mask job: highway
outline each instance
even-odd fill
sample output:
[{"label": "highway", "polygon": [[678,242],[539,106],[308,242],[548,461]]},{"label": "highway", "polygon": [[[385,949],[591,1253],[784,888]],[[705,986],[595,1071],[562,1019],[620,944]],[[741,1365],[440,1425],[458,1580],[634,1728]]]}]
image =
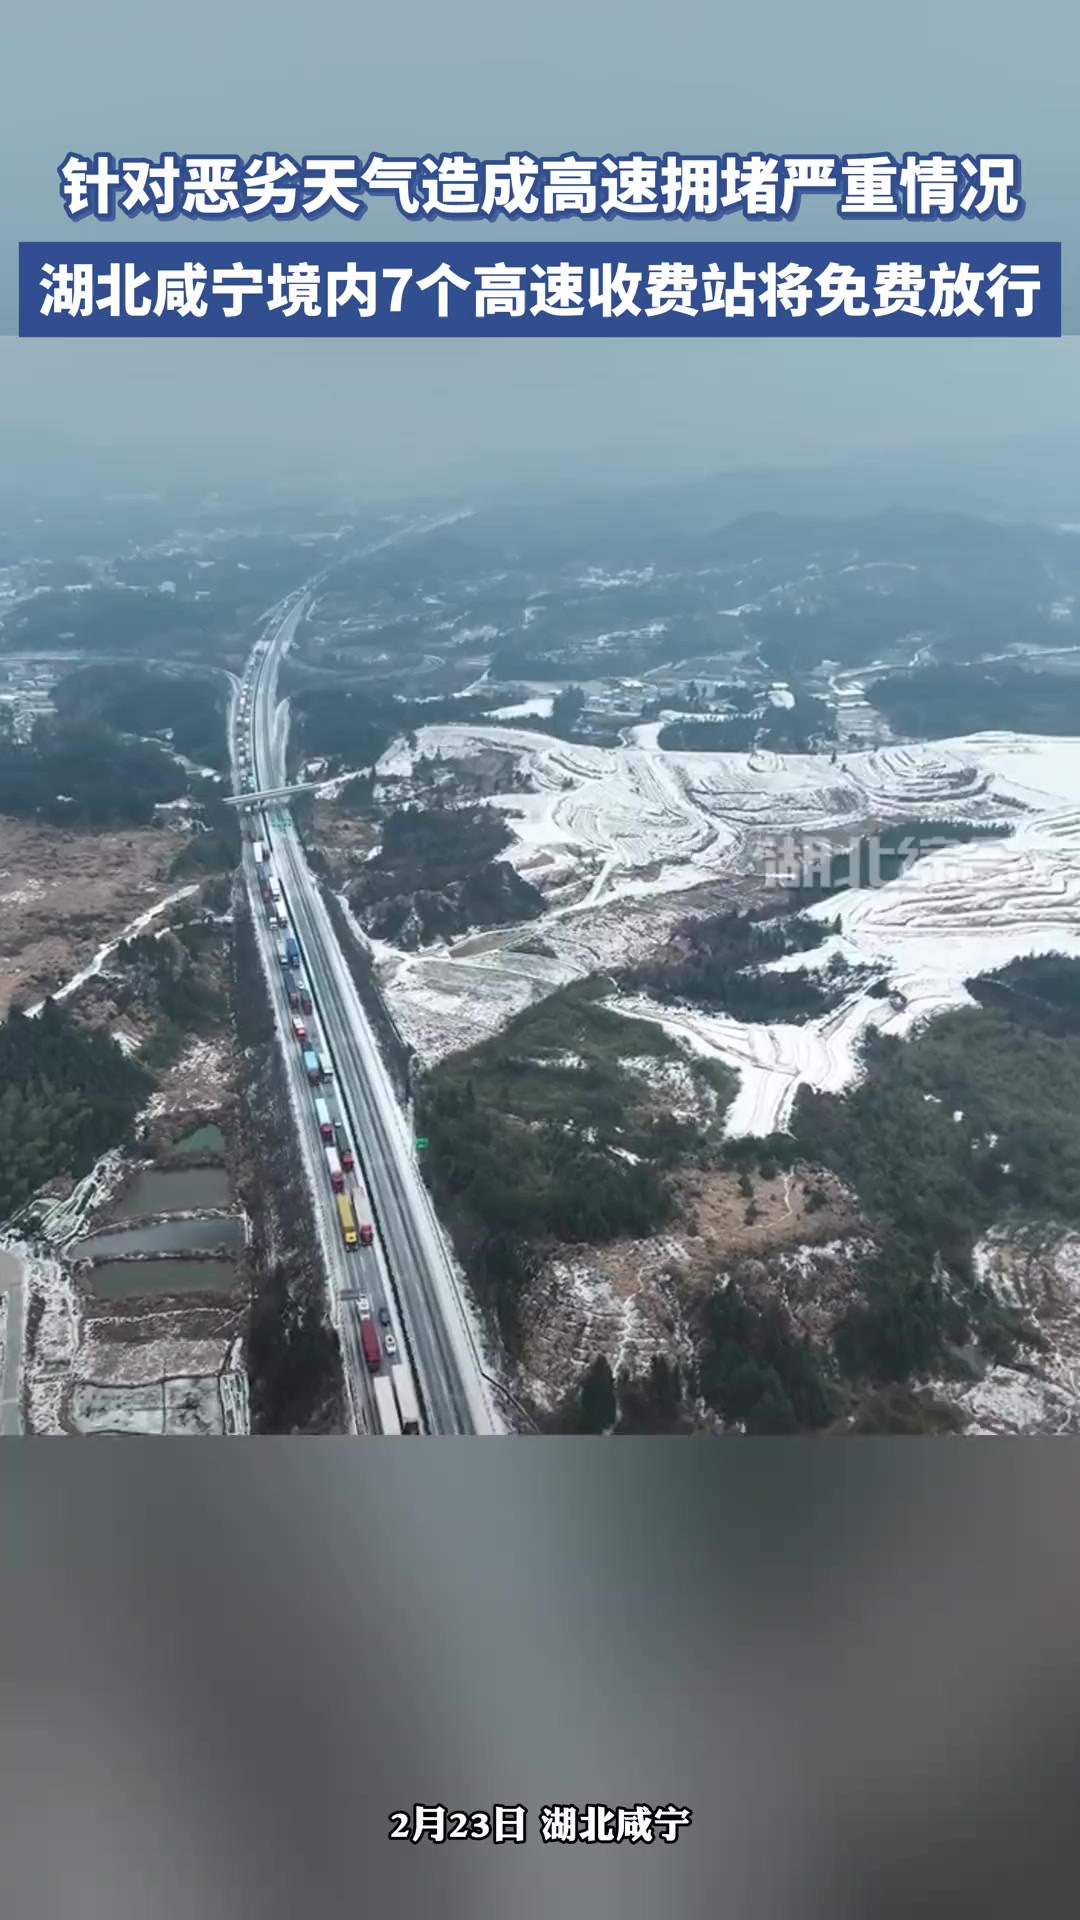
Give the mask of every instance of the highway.
[{"label": "highway", "polygon": [[[327,1197],[317,1207],[316,1217],[332,1316],[339,1334],[351,1425],[355,1432],[378,1431],[370,1378],[361,1353],[355,1312],[348,1303],[350,1293],[376,1277],[374,1255],[367,1249],[358,1256],[344,1247],[326,1169],[325,1150],[315,1111],[313,1094],[291,1026],[291,1017],[282,987],[278,945],[281,930],[270,924],[262,896],[252,842],[244,842],[244,871],[251,900],[254,929],[268,981],[297,1127],[297,1144],[314,1194]],[[240,704],[250,683],[248,675],[235,689],[229,721],[235,783],[242,788],[247,775],[240,759],[247,723]]]},{"label": "highway", "polygon": [[[255,819],[281,889],[284,911],[301,950],[304,981],[312,999],[311,1040],[332,1070],[330,1090],[308,1086],[298,1044],[277,1009],[283,1045],[292,1053],[293,1085],[311,1115],[308,1166],[314,1167],[333,1306],[358,1430],[384,1430],[385,1410],[393,1405],[381,1387],[376,1394],[360,1345],[357,1293],[371,1301],[371,1316],[387,1321],[416,1388],[427,1432],[445,1436],[501,1433],[459,1283],[417,1164],[412,1138],[320,893],[290,819],[270,803]],[[237,702],[234,737],[247,744],[237,783],[243,793],[249,772],[259,790],[285,786],[285,709],[276,701],[279,664],[310,604],[308,593],[281,603],[250,661]],[[314,1113],[314,1093],[329,1097],[354,1148],[362,1176],[356,1183],[358,1218],[372,1221],[373,1245],[345,1250]],[[244,855],[261,940],[269,936],[253,856]],[[404,1375],[384,1363],[378,1370],[402,1382]]]}]

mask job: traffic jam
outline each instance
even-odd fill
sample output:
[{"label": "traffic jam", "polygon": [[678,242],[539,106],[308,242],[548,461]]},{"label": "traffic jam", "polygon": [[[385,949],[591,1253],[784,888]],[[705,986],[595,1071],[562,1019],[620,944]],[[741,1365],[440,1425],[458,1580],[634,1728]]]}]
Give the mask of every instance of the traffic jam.
[{"label": "traffic jam", "polygon": [[[312,1095],[328,1182],[333,1193],[343,1245],[350,1251],[374,1246],[372,1221],[363,1217],[368,1205],[352,1142],[341,1115],[331,1109],[327,1091],[334,1072],[314,1032],[312,994],[302,969],[302,955],[285,907],[280,882],[273,870],[268,843],[261,838],[254,840],[254,859],[264,911],[276,938],[277,957],[293,1035],[298,1047]],[[419,1434],[422,1430],[419,1408],[409,1367],[400,1357],[389,1308],[382,1304],[376,1313],[367,1295],[351,1297],[357,1313],[359,1338],[383,1434]],[[240,696],[238,752],[242,787],[256,791],[246,740],[249,688],[246,680]]]}]

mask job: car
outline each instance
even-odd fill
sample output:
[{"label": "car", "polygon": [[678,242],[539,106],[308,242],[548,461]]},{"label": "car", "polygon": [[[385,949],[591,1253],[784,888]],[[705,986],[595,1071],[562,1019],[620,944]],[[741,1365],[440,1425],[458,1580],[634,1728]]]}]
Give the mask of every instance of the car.
[{"label": "car", "polygon": [[379,1310],[378,1317],[380,1325],[388,1328],[391,1324],[391,1315],[388,1307],[384,1305]]},{"label": "car", "polygon": [[307,1035],[307,1031],[304,1023],[298,1019],[293,1019],[292,1026],[294,1035],[298,1041],[302,1041],[306,1039]]},{"label": "car", "polygon": [[389,1357],[393,1357],[397,1352],[397,1345],[396,1340],[392,1332],[386,1331],[383,1335],[383,1340],[382,1342],[384,1354]]},{"label": "car", "polygon": [[371,1313],[371,1302],[369,1297],[360,1295],[356,1303],[358,1314],[362,1317],[368,1317]]},{"label": "car", "polygon": [[334,1070],[332,1065],[324,1058],[322,1064],[323,1078],[328,1081],[334,1079]]}]

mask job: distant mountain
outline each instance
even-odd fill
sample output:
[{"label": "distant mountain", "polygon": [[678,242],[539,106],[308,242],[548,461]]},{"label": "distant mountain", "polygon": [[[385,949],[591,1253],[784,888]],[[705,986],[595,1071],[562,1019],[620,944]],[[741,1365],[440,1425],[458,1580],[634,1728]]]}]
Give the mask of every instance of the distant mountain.
[{"label": "distant mountain", "polygon": [[602,490],[564,474],[558,488],[508,489],[484,506],[510,520],[524,510],[551,529],[577,533],[620,526],[629,538],[649,526],[702,530],[756,513],[839,517],[908,510],[957,513],[994,518],[1080,523],[1080,436],[1072,433],[971,445],[882,452],[880,457],[820,465],[743,468],[663,485],[641,485],[629,474],[621,487]]}]

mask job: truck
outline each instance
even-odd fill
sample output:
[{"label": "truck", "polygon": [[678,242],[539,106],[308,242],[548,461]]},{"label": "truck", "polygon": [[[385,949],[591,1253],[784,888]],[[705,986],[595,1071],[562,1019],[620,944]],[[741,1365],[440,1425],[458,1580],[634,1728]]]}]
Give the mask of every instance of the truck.
[{"label": "truck", "polygon": [[381,1353],[377,1331],[373,1319],[365,1316],[360,1319],[359,1327],[361,1344],[368,1369],[372,1374],[377,1373],[381,1360]]},{"label": "truck", "polygon": [[300,955],[298,943],[294,935],[289,934],[286,939],[287,958],[285,964],[293,968],[299,963]]},{"label": "truck", "polygon": [[286,976],[288,983],[286,988],[288,1003],[291,1011],[296,1012],[300,1012],[300,999],[299,994],[295,986],[291,984],[291,980]]},{"label": "truck", "polygon": [[304,1013],[309,1014],[313,1011],[310,993],[303,981],[298,981],[297,986],[301,1008]]},{"label": "truck", "polygon": [[288,945],[286,939],[282,938],[278,944],[278,957],[282,967],[287,968],[291,965],[288,956]]},{"label": "truck", "polygon": [[402,1434],[420,1434],[421,1428],[419,1408],[411,1376],[407,1367],[398,1361],[392,1368],[390,1376],[392,1381],[400,1419],[400,1426]]},{"label": "truck", "polygon": [[307,1037],[307,1030],[305,1024],[298,1018],[294,1018],[292,1022],[292,1026],[294,1037],[301,1042],[305,1041]]},{"label": "truck", "polygon": [[332,1141],[335,1131],[326,1101],[319,1097],[315,1102],[315,1111],[322,1138],[326,1141]]},{"label": "truck", "polygon": [[370,1247],[373,1243],[373,1230],[370,1222],[365,1222],[360,1225],[359,1233],[360,1245],[364,1247]]},{"label": "truck", "polygon": [[283,906],[284,905],[278,904],[275,913],[275,921],[279,929],[285,929],[288,925],[288,918]]},{"label": "truck", "polygon": [[357,1230],[351,1200],[347,1193],[340,1193],[337,1197],[337,1209],[343,1240],[347,1249],[355,1248],[357,1244]]},{"label": "truck", "polygon": [[254,844],[254,858],[257,865],[261,866],[265,861],[267,857],[267,850],[266,843],[261,839],[257,839]]},{"label": "truck", "polygon": [[322,1070],[317,1052],[309,1047],[305,1047],[302,1054],[302,1061],[309,1080],[313,1084],[319,1084],[322,1077]]},{"label": "truck", "polygon": [[390,1379],[384,1374],[377,1374],[373,1377],[372,1386],[380,1432],[383,1436],[400,1434],[402,1430]]},{"label": "truck", "polygon": [[325,1150],[326,1162],[332,1188],[335,1192],[341,1192],[343,1188],[343,1172],[339,1155],[334,1147],[328,1146]]},{"label": "truck", "polygon": [[354,1165],[354,1158],[343,1124],[339,1121],[334,1123],[334,1133],[341,1160],[342,1166],[348,1170],[352,1169]]},{"label": "truck", "polygon": [[276,875],[271,874],[269,878],[269,889],[271,897],[276,904],[281,898],[281,888],[280,883]]}]

